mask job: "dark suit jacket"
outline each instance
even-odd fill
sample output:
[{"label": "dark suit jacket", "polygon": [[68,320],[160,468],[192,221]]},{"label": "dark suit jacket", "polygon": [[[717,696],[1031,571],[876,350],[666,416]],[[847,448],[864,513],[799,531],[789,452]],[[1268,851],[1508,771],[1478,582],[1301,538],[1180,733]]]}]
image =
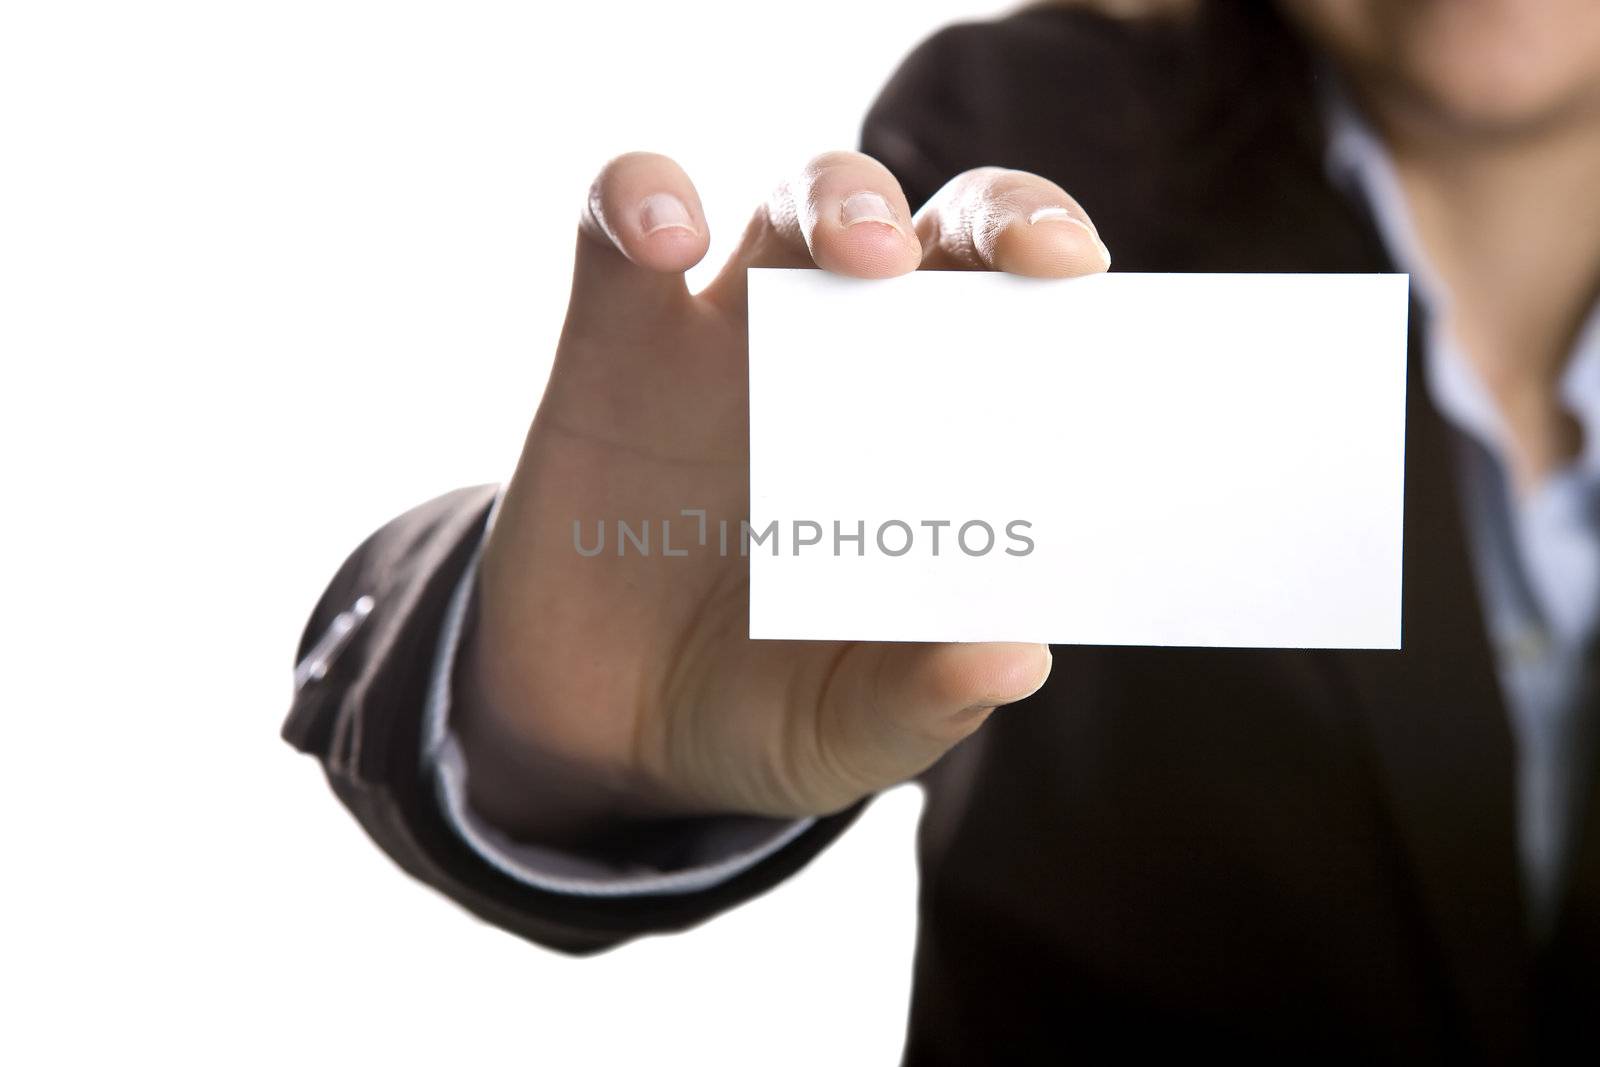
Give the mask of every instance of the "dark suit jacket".
[{"label": "dark suit jacket", "polygon": [[[1060,647],[1046,688],[1001,713],[925,775],[919,933],[907,1055],[912,1064],[1035,1062],[1103,1051],[1507,1061],[1558,1054],[1600,995],[1600,820],[1588,818],[1552,949],[1536,953],[1527,932],[1514,848],[1513,745],[1477,603],[1451,466],[1453,445],[1419,378],[1414,331],[1406,461],[1403,653]],[[863,146],[897,173],[914,205],[965,168],[994,163],[1049,175],[1082,200],[1126,271],[1380,271],[1392,269],[1365,210],[1328,185],[1312,88],[1315,66],[1262,5],[1215,2],[1193,23],[1122,22],[1056,8],[945,30],[915,50],[867,117]],[[685,928],[766,889],[800,867],[848,824],[855,811],[820,821],[792,846],[722,886],[686,896],[594,901],[542,893],[506,878],[470,852],[445,826],[418,765],[420,712],[445,603],[479,538],[491,488],[451,493],[391,522],[360,547],[335,578],[307,627],[307,646],[362,593],[376,608],[326,675],[298,693],[284,736],[320,759],[337,794],[397,863],[491,923],[563,951],[592,951],[644,933]]]}]

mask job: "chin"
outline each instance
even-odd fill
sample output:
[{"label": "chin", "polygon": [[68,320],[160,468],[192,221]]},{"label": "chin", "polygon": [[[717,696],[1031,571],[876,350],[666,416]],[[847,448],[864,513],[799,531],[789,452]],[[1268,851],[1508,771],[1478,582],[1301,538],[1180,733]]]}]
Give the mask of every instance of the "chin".
[{"label": "chin", "polygon": [[1281,7],[1313,44],[1330,55],[1364,89],[1433,122],[1472,131],[1511,133],[1533,130],[1586,110],[1600,111],[1600,3],[1595,0],[1282,0]]},{"label": "chin", "polygon": [[1505,133],[1531,131],[1561,122],[1582,112],[1600,113],[1600,48],[1588,54],[1572,54],[1571,42],[1540,40],[1537,36],[1508,34],[1487,40],[1476,37],[1454,39],[1448,34],[1421,37],[1406,43],[1409,54],[1397,56],[1392,80],[1410,104],[1424,109],[1430,119],[1465,130]]}]

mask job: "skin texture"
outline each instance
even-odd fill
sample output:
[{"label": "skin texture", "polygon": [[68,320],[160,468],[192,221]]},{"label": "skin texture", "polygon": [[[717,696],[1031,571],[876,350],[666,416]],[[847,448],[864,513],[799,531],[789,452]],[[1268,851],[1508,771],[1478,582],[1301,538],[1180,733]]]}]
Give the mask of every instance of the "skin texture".
[{"label": "skin texture", "polygon": [[[690,178],[668,158],[638,153],[612,159],[597,176],[579,224],[570,307],[550,379],[485,551],[477,603],[458,672],[453,724],[466,751],[473,805],[513,836],[556,843],[584,840],[639,820],[694,813],[824,814],[919,773],[1003,706],[1038,689],[1051,667],[1044,646],[749,642],[746,634],[747,568],[739,556],[581,558],[572,547],[572,520],[674,520],[686,506],[736,523],[747,514],[744,271],[749,266],[813,267],[871,279],[922,269],[1002,270],[1057,278],[1103,271],[1110,260],[1089,219],[1065,191],[1038,176],[987,168],[957,177],[912,220],[898,184],[878,162],[844,151],[815,157],[756,211],[736,252],[706,291],[691,296],[681,275],[707,252],[706,221]],[[1578,449],[1574,419],[1557,402],[1556,383],[1575,329],[1600,284],[1600,3],[1585,0],[1283,0],[1284,12],[1344,71],[1359,101],[1390,144],[1426,255],[1457,299],[1445,322],[1501,409],[1517,487],[1528,493]]]},{"label": "skin texture", "polygon": [[1588,0],[1281,0],[1280,6],[1324,52],[1334,58],[1392,118],[1406,112],[1419,131],[1433,126],[1436,135],[1489,141],[1500,138],[1522,139],[1583,118],[1600,106],[1600,8]]},{"label": "skin texture", "polygon": [[858,153],[836,152],[814,158],[757,210],[732,258],[704,292],[690,295],[681,274],[705,254],[709,236],[690,178],[667,157],[633,153],[610,161],[595,180],[579,227],[571,302],[550,380],[485,552],[474,632],[465,651],[455,725],[467,751],[473,801],[490,819],[528,839],[567,840],[631,818],[730,811],[789,816],[830,812],[920,771],[982,723],[992,709],[1035,691],[1047,677],[1051,656],[1044,646],[750,642],[747,633],[747,564],[741,557],[696,552],[686,558],[579,556],[572,545],[572,519],[675,519],[688,506],[734,523],[747,514],[745,268],[752,266],[816,267],[868,279],[926,269],[1006,270],[1045,277],[1104,271],[1110,258],[1083,211],[1062,189],[1038,177],[997,168],[971,172],[952,181],[913,221],[898,183],[880,163]]},{"label": "skin texture", "polygon": [[1424,251],[1454,299],[1443,322],[1499,408],[1514,487],[1521,496],[1530,495],[1584,446],[1580,426],[1560,402],[1558,383],[1580,326],[1600,291],[1600,43],[1600,5],[1586,0],[1282,0],[1284,12],[1339,66],[1390,147]]}]

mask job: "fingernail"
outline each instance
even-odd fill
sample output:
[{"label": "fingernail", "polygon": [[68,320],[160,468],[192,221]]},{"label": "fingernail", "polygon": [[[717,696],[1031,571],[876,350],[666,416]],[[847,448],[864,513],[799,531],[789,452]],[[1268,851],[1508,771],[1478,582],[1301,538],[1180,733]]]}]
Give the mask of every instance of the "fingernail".
[{"label": "fingernail", "polygon": [[697,233],[690,210],[681,199],[671,193],[656,193],[645,197],[640,204],[640,224],[645,237],[666,229],[676,228],[692,233]]},{"label": "fingernail", "polygon": [[847,227],[866,222],[875,222],[887,225],[900,231],[900,224],[886,199],[880,194],[870,191],[861,191],[846,197],[841,204],[841,218],[843,225]]},{"label": "fingernail", "polygon": [[1037,224],[1041,222],[1061,222],[1076,226],[1088,234],[1108,267],[1111,261],[1111,254],[1093,227],[1074,215],[1065,208],[1057,206],[1048,206],[1037,209],[1028,218],[1029,224]]}]

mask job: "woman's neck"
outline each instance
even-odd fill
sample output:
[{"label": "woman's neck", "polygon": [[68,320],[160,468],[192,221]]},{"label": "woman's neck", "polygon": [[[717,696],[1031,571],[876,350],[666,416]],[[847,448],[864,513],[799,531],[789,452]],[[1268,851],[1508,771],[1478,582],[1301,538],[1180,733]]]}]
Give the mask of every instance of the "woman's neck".
[{"label": "woman's neck", "polygon": [[1518,491],[1527,492],[1577,455],[1583,444],[1579,423],[1562,405],[1558,387],[1577,333],[1600,294],[1600,115],[1571,116],[1537,130],[1514,134],[1445,128],[1398,109],[1387,111],[1380,104],[1372,109],[1388,144],[1423,251],[1452,298],[1444,323],[1493,398],[1507,430],[1507,460]]}]

